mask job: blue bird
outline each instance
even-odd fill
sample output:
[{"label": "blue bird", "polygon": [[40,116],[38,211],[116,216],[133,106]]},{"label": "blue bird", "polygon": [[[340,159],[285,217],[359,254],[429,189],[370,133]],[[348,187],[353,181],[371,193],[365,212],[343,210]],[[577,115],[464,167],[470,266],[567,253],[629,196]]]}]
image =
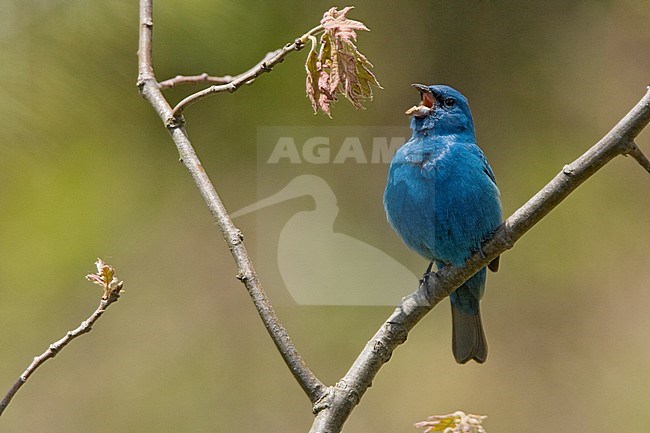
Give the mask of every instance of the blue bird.
[{"label": "blue bird", "polygon": [[[446,85],[428,85],[414,84],[421,94],[421,104],[406,111],[413,115],[411,122],[412,136],[395,154],[390,166],[384,197],[384,205],[389,223],[406,245],[440,269],[446,265],[460,266],[474,253],[480,250],[481,243],[492,235],[502,220],[501,204],[494,174],[486,158],[476,143],[473,121],[467,99],[460,92]],[[482,364],[487,359],[487,344],[481,321],[479,302],[483,295],[487,268],[483,268],[450,295],[452,311],[452,349],[456,362],[463,364],[472,359]],[[498,257],[487,266],[493,271],[498,270]]]}]

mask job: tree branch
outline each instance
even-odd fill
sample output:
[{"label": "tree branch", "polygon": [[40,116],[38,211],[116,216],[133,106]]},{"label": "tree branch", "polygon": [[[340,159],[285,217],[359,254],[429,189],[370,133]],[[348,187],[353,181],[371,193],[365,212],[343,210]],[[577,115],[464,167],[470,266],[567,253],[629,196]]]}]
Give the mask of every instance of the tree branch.
[{"label": "tree branch", "polygon": [[405,342],[409,332],[431,309],[469,278],[492,260],[509,249],[532,227],[543,218],[581,184],[616,156],[625,154],[642,155],[634,143],[635,138],[650,120],[650,87],[646,94],[636,105],[605,137],[572,163],[566,166],[541,190],[504,222],[495,233],[493,237],[482,245],[482,252],[477,252],[460,267],[447,266],[436,273],[429,274],[414,293],[406,297],[367,344],[344,377],[335,385],[328,388],[327,394],[314,409],[317,414],[310,433],[331,433],[340,432],[344,423],[365,392],[371,385],[373,378],[399,345]]},{"label": "tree branch", "polygon": [[287,54],[293,51],[298,51],[302,49],[309,37],[324,30],[323,25],[318,25],[291,43],[286,44],[283,48],[277,50],[269,53],[257,65],[226,84],[216,85],[195,93],[185,98],[176,105],[172,110],[171,117],[178,118],[188,106],[210,95],[227,91],[231,93],[235,91],[244,84],[248,84],[255,80],[258,76],[266,72],[270,72],[276,64],[282,63]]},{"label": "tree branch", "polygon": [[[84,321],[75,329],[67,332],[64,337],[50,345],[47,350],[40,355],[35,357],[32,362],[13,385],[0,403],[0,416],[2,414],[20,388],[24,385],[28,378],[42,365],[48,360],[55,357],[59,352],[73,340],[82,335],[91,331],[94,324],[103,314],[109,306],[118,300],[123,286],[123,282],[117,280],[117,278],[113,278],[113,268],[104,264],[101,260],[97,259],[98,275],[87,275],[88,279],[104,287],[104,295],[101,300],[97,309]],[[111,272],[109,278],[102,278],[107,275],[101,271]]]},{"label": "tree branch", "polygon": [[[152,0],[140,0],[140,20],[139,65],[138,85],[142,95],[152,106],[166,126],[179,152],[182,162],[190,173],[208,208],[218,225],[236,263],[238,270],[237,278],[244,284],[268,332],[293,375],[312,402],[319,400],[324,394],[326,387],[307,366],[292,342],[286,329],[279,320],[258,278],[243,241],[243,235],[233,224],[223,204],[195,152],[181,122],[169,121],[176,115],[164,97],[155,78],[152,62],[151,47],[153,22],[152,15]],[[261,64],[228,85],[234,90],[245,83],[249,82],[263,72],[268,72],[272,66],[280,62],[289,52],[299,50],[300,38],[284,47],[268,61]],[[310,34],[316,33],[321,30],[317,26],[302,37],[306,38]],[[193,101],[201,98],[197,96]]]}]

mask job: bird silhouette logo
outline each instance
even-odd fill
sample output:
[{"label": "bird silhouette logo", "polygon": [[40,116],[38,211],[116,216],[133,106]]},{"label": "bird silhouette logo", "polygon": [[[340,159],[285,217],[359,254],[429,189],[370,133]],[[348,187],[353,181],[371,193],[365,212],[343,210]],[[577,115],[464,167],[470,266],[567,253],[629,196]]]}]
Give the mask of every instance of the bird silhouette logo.
[{"label": "bird silhouette logo", "polygon": [[255,212],[264,212],[265,208],[277,205],[299,197],[310,196],[316,205],[313,210],[297,212],[285,223],[280,233],[277,248],[277,258],[278,270],[288,292],[296,303],[304,305],[395,305],[408,291],[417,286],[418,279],[413,272],[382,250],[350,235],[334,231],[334,224],[339,212],[336,195],[328,183],[321,177],[309,174],[295,176],[281,191],[232,213],[233,219]]}]

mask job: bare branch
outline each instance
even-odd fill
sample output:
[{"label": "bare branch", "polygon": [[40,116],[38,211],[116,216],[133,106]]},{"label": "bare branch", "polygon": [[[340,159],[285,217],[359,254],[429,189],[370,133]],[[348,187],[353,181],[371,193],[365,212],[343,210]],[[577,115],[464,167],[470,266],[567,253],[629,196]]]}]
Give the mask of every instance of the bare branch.
[{"label": "bare branch", "polygon": [[183,84],[190,84],[211,83],[217,85],[221,85],[228,84],[246,75],[251,73],[262,66],[263,64],[268,62],[281,51],[279,50],[268,52],[263,59],[250,69],[242,73],[235,76],[226,75],[221,77],[215,76],[211,76],[207,73],[203,73],[198,75],[190,76],[177,75],[176,77],[160,82],[159,86],[161,90],[174,87]]},{"label": "bare branch", "polygon": [[324,30],[323,25],[318,25],[291,43],[287,44],[282,48],[267,54],[264,59],[251,69],[230,82],[226,84],[216,85],[195,93],[187,97],[178,103],[173,109],[171,117],[178,118],[188,106],[210,95],[227,91],[231,93],[235,91],[244,84],[248,84],[255,80],[258,76],[266,72],[270,72],[274,66],[282,62],[288,53],[294,51],[298,51],[302,49],[309,37]]},{"label": "bare branch", "polygon": [[[262,321],[288,367],[311,401],[315,402],[323,396],[326,387],[307,366],[291,340],[286,329],[279,320],[258,278],[243,241],[243,235],[233,224],[222,202],[199,160],[181,123],[169,121],[174,117],[171,107],[165,99],[155,78],[151,62],[152,12],[152,0],[140,0],[140,26],[139,73],[138,84],[142,95],[152,106],[166,125],[176,145],[183,163],[191,175],[221,231],[238,268],[237,278],[244,284]],[[299,40],[286,46],[270,60],[253,71],[228,85],[237,88],[281,61],[289,52],[298,50]],[[317,27],[303,37],[321,31]]]},{"label": "bare branch", "polygon": [[[67,345],[76,338],[91,331],[94,324],[103,314],[109,306],[118,300],[124,283],[113,277],[113,271],[112,267],[105,265],[99,258],[97,264],[99,270],[97,275],[88,275],[87,278],[92,281],[103,286],[104,290],[104,295],[101,300],[97,309],[84,321],[75,329],[67,332],[64,337],[50,345],[47,350],[40,355],[35,357],[32,362],[13,385],[0,403],[0,416],[2,414],[20,388],[22,387],[27,380],[40,366],[48,360],[54,357]],[[110,273],[110,278],[103,278]],[[102,275],[103,271],[107,272]]]},{"label": "bare branch", "polygon": [[340,432],[344,423],[367,389],[380,368],[389,360],[394,350],[405,341],[410,330],[435,306],[464,282],[492,260],[512,247],[527,231],[544,217],[580,185],[617,155],[632,154],[634,139],[650,120],[650,88],[640,101],[605,137],[572,163],[564,167],[560,173],[502,224],[491,239],[482,245],[482,252],[477,252],[460,267],[447,266],[436,273],[429,274],[414,293],[405,298],[368,343],[344,377],[334,386],[330,387],[326,397],[313,409],[318,413],[310,432],[327,433]]},{"label": "bare branch", "polygon": [[184,84],[199,84],[203,83],[222,84],[227,84],[232,82],[236,78],[231,75],[225,75],[222,77],[214,77],[206,72],[198,75],[177,75],[173,78],[168,79],[157,84],[161,90],[169,89]]},{"label": "bare branch", "polygon": [[210,83],[218,85],[227,84],[233,81],[239,75],[235,77],[229,75],[218,77],[220,76],[211,76],[207,73],[201,73],[203,74],[189,76],[179,75],[172,78],[159,82],[159,86],[162,91],[169,88],[173,88],[179,85],[186,84],[193,84]]}]

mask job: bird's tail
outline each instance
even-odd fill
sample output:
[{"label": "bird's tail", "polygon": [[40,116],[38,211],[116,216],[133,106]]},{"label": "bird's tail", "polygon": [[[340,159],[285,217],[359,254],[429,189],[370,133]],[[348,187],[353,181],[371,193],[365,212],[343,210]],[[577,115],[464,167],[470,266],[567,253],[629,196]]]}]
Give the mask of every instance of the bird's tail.
[{"label": "bird's tail", "polygon": [[463,364],[472,359],[479,363],[485,363],[487,356],[487,344],[481,321],[480,308],[477,308],[475,312],[464,311],[457,307],[452,302],[452,348],[455,359],[458,363]]},{"label": "bird's tail", "polygon": [[483,268],[468,280],[450,295],[452,311],[452,347],[455,360],[462,365],[473,359],[479,363],[485,363],[487,356],[487,344],[481,320],[479,301],[482,297],[486,279],[486,268]]}]

